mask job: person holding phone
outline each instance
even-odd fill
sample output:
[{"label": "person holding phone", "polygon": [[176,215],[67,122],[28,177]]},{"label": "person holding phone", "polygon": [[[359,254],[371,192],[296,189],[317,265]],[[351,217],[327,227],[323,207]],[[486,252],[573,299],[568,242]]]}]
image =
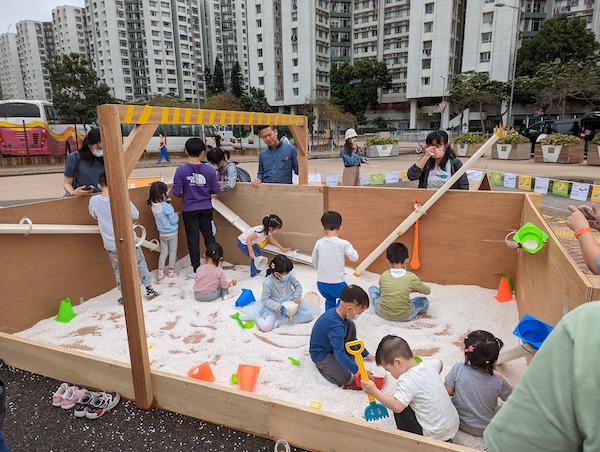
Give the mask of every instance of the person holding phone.
[{"label": "person holding phone", "polygon": [[572,205],[568,206],[571,214],[566,221],[567,226],[574,231],[574,237],[578,240],[584,260],[589,269],[596,275],[600,274],[600,244],[597,243],[592,232],[592,228],[600,231],[600,210],[597,204],[593,204],[592,206],[582,205],[578,208]]},{"label": "person holding phone", "polygon": [[100,130],[96,128],[90,130],[84,140],[81,147],[78,151],[72,153],[67,157],[65,165],[63,185],[66,197],[73,196],[88,196],[101,191],[97,186],[100,174],[105,170],[103,159],[103,152],[100,134]]}]

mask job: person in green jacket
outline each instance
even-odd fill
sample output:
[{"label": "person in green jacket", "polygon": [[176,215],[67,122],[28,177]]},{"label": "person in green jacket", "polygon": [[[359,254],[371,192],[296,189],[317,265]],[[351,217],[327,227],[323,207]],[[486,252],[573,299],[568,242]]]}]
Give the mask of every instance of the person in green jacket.
[{"label": "person in green jacket", "polygon": [[430,294],[431,289],[426,285],[413,273],[406,270],[409,260],[408,248],[402,243],[393,243],[388,248],[386,254],[390,269],[381,274],[378,286],[370,286],[369,293],[377,314],[385,319],[397,321],[409,321],[415,318],[418,314],[427,310],[429,303],[427,297],[410,297],[411,292],[418,292],[425,295]]},{"label": "person in green jacket", "polygon": [[489,452],[520,451],[534,452],[561,451],[600,451],[600,375],[597,358],[600,345],[600,302],[595,301],[583,304],[565,315],[534,356],[525,373],[508,400],[483,433]]}]

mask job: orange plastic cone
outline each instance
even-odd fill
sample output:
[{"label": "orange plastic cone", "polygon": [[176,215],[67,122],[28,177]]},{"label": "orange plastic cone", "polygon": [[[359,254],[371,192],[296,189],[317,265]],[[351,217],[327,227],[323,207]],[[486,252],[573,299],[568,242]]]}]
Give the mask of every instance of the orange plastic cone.
[{"label": "orange plastic cone", "polygon": [[240,389],[249,392],[253,392],[259,374],[260,368],[259,366],[240,364],[237,371],[237,377],[239,381]]},{"label": "orange plastic cone", "polygon": [[512,300],[512,293],[510,287],[510,283],[506,277],[501,277],[498,289],[497,294],[494,298],[499,302],[504,303]]},{"label": "orange plastic cone", "polygon": [[210,382],[214,382],[215,378],[209,363],[206,362],[198,366],[191,368],[188,372],[188,377],[196,379],[203,381]]}]

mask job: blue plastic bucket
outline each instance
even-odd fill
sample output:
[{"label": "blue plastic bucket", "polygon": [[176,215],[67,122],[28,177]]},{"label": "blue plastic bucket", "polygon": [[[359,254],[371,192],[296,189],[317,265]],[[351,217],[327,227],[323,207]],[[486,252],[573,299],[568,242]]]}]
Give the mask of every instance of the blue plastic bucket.
[{"label": "blue plastic bucket", "polygon": [[256,301],[256,300],[251,289],[241,289],[241,293],[237,299],[235,303],[236,308],[237,307],[241,307],[253,302]]},{"label": "blue plastic bucket", "polygon": [[553,327],[529,315],[525,315],[521,320],[513,332],[514,335],[520,338],[523,342],[528,344],[533,348],[537,350],[552,331]]}]

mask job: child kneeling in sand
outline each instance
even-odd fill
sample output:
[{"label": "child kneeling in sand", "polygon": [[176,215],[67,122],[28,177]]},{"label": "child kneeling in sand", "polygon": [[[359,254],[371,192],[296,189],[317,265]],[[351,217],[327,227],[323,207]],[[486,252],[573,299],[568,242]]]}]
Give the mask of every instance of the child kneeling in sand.
[{"label": "child kneeling in sand", "polygon": [[256,323],[263,332],[269,332],[280,325],[289,321],[282,310],[284,301],[292,301],[298,306],[298,309],[291,319],[292,323],[307,323],[313,320],[313,313],[306,301],[301,299],[302,291],[302,287],[300,283],[291,272],[293,268],[293,264],[290,259],[283,255],[276,255],[269,265],[266,278],[263,283],[263,289],[260,301],[256,304],[254,313],[247,312],[246,317],[250,319],[254,318]]},{"label": "child kneeling in sand", "polygon": [[418,363],[413,358],[413,353],[405,340],[397,336],[387,335],[381,341],[376,352],[376,363],[386,369],[398,382],[393,396],[384,393],[376,387],[373,381],[362,381],[362,390],[371,395],[388,408],[393,411],[396,423],[398,429],[444,441],[452,439],[456,434],[459,428],[459,416],[447,392],[439,373],[443,370],[441,361],[436,359],[428,359]]},{"label": "child kneeling in sand", "polygon": [[[369,299],[367,294],[360,286],[350,285],[341,290],[339,304],[333,309],[329,309],[317,319],[311,333],[309,351],[312,360],[323,377],[329,381],[345,389],[358,389],[353,376],[358,372],[358,366],[354,361],[354,357],[346,352],[345,344],[357,339],[355,322],[361,313],[369,307]],[[374,361],[375,357],[365,349],[362,354],[367,360]]]},{"label": "child kneeling in sand", "polygon": [[418,297],[410,298],[411,292],[415,291],[426,295],[430,294],[431,289],[426,285],[413,273],[406,270],[409,259],[407,247],[401,243],[393,243],[387,249],[387,258],[390,269],[380,274],[379,287],[371,286],[369,292],[374,305],[376,314],[388,320],[401,321],[409,321],[414,319],[418,314],[427,310],[429,303],[427,297]]}]

